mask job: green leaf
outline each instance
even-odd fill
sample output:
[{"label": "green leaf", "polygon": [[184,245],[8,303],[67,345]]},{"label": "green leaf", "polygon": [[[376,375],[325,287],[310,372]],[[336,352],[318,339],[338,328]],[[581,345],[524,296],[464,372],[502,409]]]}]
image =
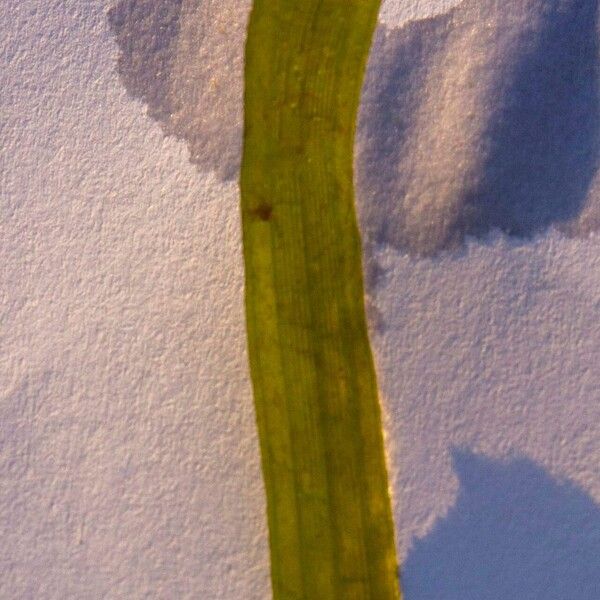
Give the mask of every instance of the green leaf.
[{"label": "green leaf", "polygon": [[365,317],[360,238],[356,220],[353,190],[353,140],[362,79],[379,7],[379,0],[255,0],[248,31],[245,79],[245,127],[241,187],[249,354],[267,498],[274,599],[394,600],[399,598],[396,557],[377,388]]}]

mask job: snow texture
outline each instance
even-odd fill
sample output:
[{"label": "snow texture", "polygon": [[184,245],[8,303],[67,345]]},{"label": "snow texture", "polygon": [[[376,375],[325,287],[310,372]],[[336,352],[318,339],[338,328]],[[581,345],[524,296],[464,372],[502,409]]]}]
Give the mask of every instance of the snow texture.
[{"label": "snow texture", "polygon": [[[269,596],[267,532],[251,395],[246,364],[237,174],[241,144],[243,41],[249,4],[230,0],[92,0],[6,0],[0,4],[0,136],[0,536],[0,599],[151,598],[263,599]],[[598,135],[597,0],[425,1],[388,0],[383,7],[364,92],[356,155],[359,211],[364,235],[369,318],[385,412],[385,430],[406,600],[532,599],[595,600],[600,596],[600,327],[600,241],[596,235]]]},{"label": "snow texture", "polygon": [[412,23],[396,31],[382,28],[375,41],[362,109],[357,158],[357,182],[364,201],[364,218],[370,236],[415,253],[430,254],[462,244],[466,234],[484,236],[495,228],[519,237],[529,237],[554,225],[566,234],[584,236],[600,227],[600,87],[598,0],[468,0],[447,14]]},{"label": "snow texture", "polygon": [[203,170],[214,170],[223,180],[236,180],[240,166],[243,111],[243,60],[245,32],[252,0],[121,0],[108,12],[108,19],[120,48],[119,69],[123,82],[132,96],[141,99],[148,105],[149,115],[158,121],[167,135],[173,135],[187,141],[191,161]]},{"label": "snow texture", "polygon": [[164,135],[146,114],[142,103],[130,101],[116,73],[117,50],[103,3],[72,0],[5,0],[0,3],[1,43],[0,96],[2,121],[0,259],[0,592],[1,600],[165,599],[261,599],[269,596],[269,570],[263,492],[252,402],[246,363],[238,193],[235,183],[225,184],[189,164],[187,148]]}]

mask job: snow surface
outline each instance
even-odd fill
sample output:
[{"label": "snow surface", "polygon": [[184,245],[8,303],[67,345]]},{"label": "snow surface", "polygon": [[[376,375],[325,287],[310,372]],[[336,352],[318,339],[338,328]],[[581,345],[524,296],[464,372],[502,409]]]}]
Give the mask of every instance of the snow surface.
[{"label": "snow surface", "polygon": [[165,136],[146,115],[142,103],[130,101],[114,69],[117,52],[102,3],[73,0],[11,0],[0,3],[1,42],[2,162],[0,241],[1,344],[0,349],[0,597],[4,600],[87,599],[266,598],[269,585],[264,501],[245,351],[242,267],[236,186],[197,171],[189,162],[186,146]]},{"label": "snow surface", "polygon": [[[269,596],[267,534],[251,395],[246,364],[242,294],[243,279],[235,173],[240,145],[242,37],[247,14],[235,1],[172,0],[178,14],[161,14],[158,32],[141,45],[110,17],[102,0],[6,0],[0,4],[0,136],[0,536],[0,599],[151,598],[263,599]],[[365,174],[381,131],[377,90],[388,77],[393,92],[402,81],[389,65],[416,26],[435,36],[447,30],[442,17],[400,29],[407,20],[447,13],[458,2],[388,0],[382,7],[379,51],[372,56],[357,153],[371,331],[382,392],[397,534],[407,600],[531,599],[596,600],[600,595],[600,239],[569,238],[555,230],[553,221],[524,240],[488,230],[428,259],[411,255],[411,245],[380,232],[374,200],[394,218],[394,194],[372,197],[373,183]],[[473,64],[466,35],[450,32],[458,42],[440,46],[445,63],[428,54],[418,64],[435,76],[428,88],[431,99],[464,50],[465,70]],[[595,1],[552,0],[557,21],[570,11],[598,11]],[[116,62],[128,43],[131,57],[151,47],[155,58],[144,64]],[[497,18],[489,23],[502,43],[516,30]],[[447,129],[463,151],[481,137],[461,138],[454,126]],[[476,54],[489,66],[490,50],[504,47],[491,43]],[[539,22],[539,3],[527,0],[533,26]],[[460,13],[480,33],[476,13]],[[431,169],[447,155],[430,155]],[[158,24],[150,11],[147,32]],[[399,95],[388,95],[392,111]]]},{"label": "snow surface", "polygon": [[383,0],[380,11],[380,22],[390,27],[399,27],[411,20],[423,19],[445,13],[456,6],[460,4],[461,0]]}]

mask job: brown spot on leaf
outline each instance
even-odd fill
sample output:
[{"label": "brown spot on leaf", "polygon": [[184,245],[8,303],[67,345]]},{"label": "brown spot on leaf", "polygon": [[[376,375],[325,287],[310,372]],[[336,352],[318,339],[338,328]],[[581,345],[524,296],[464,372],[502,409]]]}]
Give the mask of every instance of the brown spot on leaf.
[{"label": "brown spot on leaf", "polygon": [[265,202],[259,204],[256,208],[250,210],[251,214],[262,221],[267,221],[271,220],[273,209],[272,205]]}]

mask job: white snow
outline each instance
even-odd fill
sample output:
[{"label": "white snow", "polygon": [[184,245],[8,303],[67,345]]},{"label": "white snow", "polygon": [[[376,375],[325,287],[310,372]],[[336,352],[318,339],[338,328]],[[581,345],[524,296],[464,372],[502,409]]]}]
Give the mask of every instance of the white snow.
[{"label": "white snow", "polygon": [[383,0],[380,12],[380,22],[389,27],[398,27],[403,25],[410,20],[424,19],[438,15],[446,12],[460,4],[462,0]]},{"label": "white snow", "polygon": [[268,589],[268,560],[263,495],[253,411],[246,364],[237,188],[191,166],[185,145],[164,137],[140,103],[129,100],[115,71],[116,46],[107,26],[104,6],[99,2],[18,0],[0,3],[1,42],[2,162],[0,248],[0,593],[2,600],[115,598],[264,598]]}]

